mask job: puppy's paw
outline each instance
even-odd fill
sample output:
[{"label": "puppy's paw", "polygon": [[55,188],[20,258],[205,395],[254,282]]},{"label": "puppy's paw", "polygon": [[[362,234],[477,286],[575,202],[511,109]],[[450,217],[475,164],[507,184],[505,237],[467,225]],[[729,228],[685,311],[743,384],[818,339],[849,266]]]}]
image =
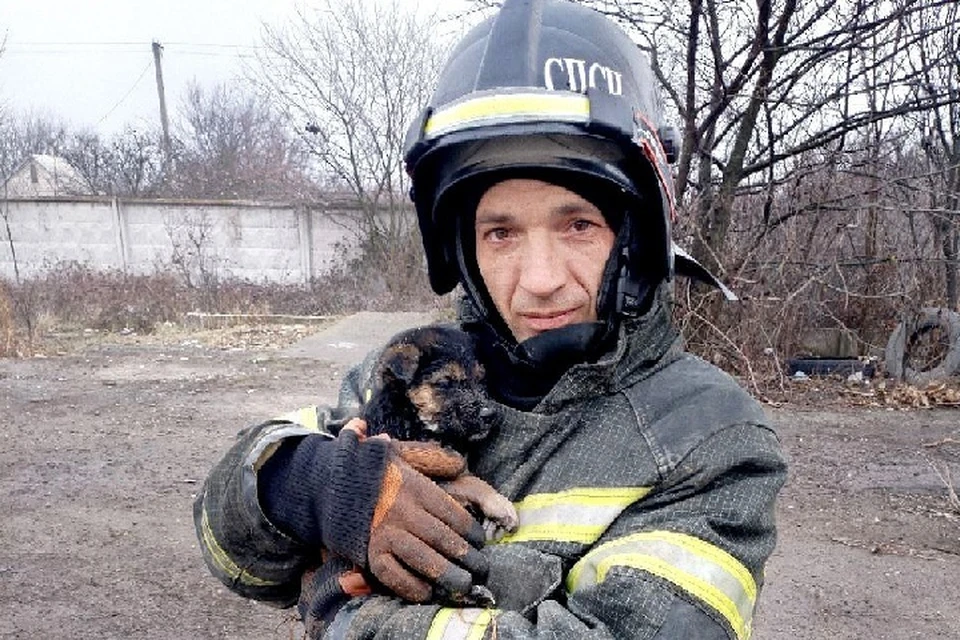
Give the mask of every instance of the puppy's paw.
[{"label": "puppy's paw", "polygon": [[456,500],[479,518],[484,520],[484,526],[488,540],[498,540],[508,533],[516,531],[519,525],[519,518],[515,508],[509,499],[499,493],[489,484],[473,475],[466,473],[448,482],[442,484],[443,488]]},{"label": "puppy's paw", "polygon": [[495,541],[499,540],[509,533],[515,532],[519,525],[519,518],[516,510],[512,503],[502,495],[497,493],[486,496],[480,506],[484,516],[483,526],[488,541]]}]

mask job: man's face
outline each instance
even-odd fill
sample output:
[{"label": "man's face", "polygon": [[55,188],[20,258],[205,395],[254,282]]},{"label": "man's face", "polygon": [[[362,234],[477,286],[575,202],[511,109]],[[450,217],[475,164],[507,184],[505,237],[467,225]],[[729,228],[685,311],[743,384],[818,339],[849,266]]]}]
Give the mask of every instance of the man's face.
[{"label": "man's face", "polygon": [[496,184],[485,192],[477,207],[475,229],[477,262],[482,278],[497,309],[519,343],[544,331],[576,323],[591,322],[597,319],[597,299],[604,266],[614,244],[615,235],[596,206],[568,189],[543,181],[527,179],[511,179]]}]

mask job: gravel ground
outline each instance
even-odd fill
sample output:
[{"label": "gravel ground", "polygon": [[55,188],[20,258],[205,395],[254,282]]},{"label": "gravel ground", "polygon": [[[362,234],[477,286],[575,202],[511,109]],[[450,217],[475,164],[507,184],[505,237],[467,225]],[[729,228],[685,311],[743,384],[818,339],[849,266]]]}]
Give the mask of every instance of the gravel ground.
[{"label": "gravel ground", "polygon": [[[246,327],[106,340],[94,334],[62,336],[46,357],[0,361],[0,514],[0,638],[298,638],[301,630],[289,614],[231,595],[205,571],[194,537],[190,505],[206,473],[243,426],[304,404],[332,401],[345,367],[383,334],[420,319],[409,314],[357,317],[326,327]],[[793,467],[780,504],[780,544],[768,570],[753,638],[761,640],[960,638],[960,505],[952,504],[946,487],[960,477],[960,414],[951,409],[895,409],[879,403],[819,402],[809,391],[803,400],[770,407]]]}]

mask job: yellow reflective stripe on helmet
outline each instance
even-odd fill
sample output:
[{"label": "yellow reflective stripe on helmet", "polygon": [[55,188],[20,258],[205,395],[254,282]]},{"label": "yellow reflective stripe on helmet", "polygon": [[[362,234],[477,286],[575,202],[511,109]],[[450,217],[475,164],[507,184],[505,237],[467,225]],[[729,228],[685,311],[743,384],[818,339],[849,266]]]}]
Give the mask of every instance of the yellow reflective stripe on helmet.
[{"label": "yellow reflective stripe on helmet", "polygon": [[249,586],[274,586],[280,583],[257,577],[240,568],[229,556],[217,541],[210,526],[207,512],[204,507],[201,518],[201,527],[202,543],[209,552],[215,567],[233,580]]},{"label": "yellow reflective stripe on helmet", "polygon": [[319,432],[319,415],[317,406],[310,406],[301,408],[297,410],[288,412],[274,419],[280,421],[292,422],[300,425],[310,430]]},{"label": "yellow reflective stripe on helmet", "polygon": [[456,102],[435,111],[430,117],[424,128],[424,136],[429,138],[453,131],[490,124],[537,120],[555,120],[575,122],[585,122],[589,118],[590,110],[589,100],[585,95],[571,92],[547,91],[526,91],[520,92],[487,94]]},{"label": "yellow reflective stripe on helmet", "polygon": [[434,617],[425,640],[482,640],[487,630],[498,611],[490,609],[468,608],[441,608]]},{"label": "yellow reflective stripe on helmet", "polygon": [[726,619],[740,640],[749,638],[757,592],[756,583],[747,568],[730,554],[716,546],[689,535],[666,531],[652,531],[632,535],[604,544],[584,556],[571,570],[567,579],[567,590],[572,593],[603,582],[612,567],[633,567],[663,578],[705,603]]},{"label": "yellow reflective stripe on helmet", "polygon": [[597,541],[611,524],[628,506],[647,495],[652,490],[648,487],[585,487],[572,489],[556,493],[530,495],[515,505],[519,516],[519,526],[516,531],[501,538],[497,543],[536,541],[547,541],[566,542],[589,545]]}]

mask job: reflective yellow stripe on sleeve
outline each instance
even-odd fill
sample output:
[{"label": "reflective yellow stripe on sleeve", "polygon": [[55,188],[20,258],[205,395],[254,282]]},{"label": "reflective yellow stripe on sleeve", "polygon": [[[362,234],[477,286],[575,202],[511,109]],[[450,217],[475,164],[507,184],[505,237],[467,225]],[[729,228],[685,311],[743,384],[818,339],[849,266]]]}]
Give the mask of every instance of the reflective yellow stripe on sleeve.
[{"label": "reflective yellow stripe on sleeve", "polygon": [[280,421],[292,422],[300,425],[310,430],[319,432],[319,424],[318,409],[315,405],[298,409],[284,414],[274,419]]},{"label": "reflective yellow stripe on sleeve", "polygon": [[515,505],[519,516],[519,528],[513,533],[505,536],[496,543],[536,541],[566,542],[589,545],[595,543],[618,516],[630,505],[650,493],[649,487],[582,487],[555,493],[530,495]]},{"label": "reflective yellow stripe on sleeve", "polygon": [[217,541],[210,526],[206,509],[203,509],[201,520],[202,543],[209,553],[213,563],[219,571],[228,576],[233,580],[245,585],[261,587],[272,586],[279,584],[278,582],[257,577],[240,568],[223,549]]},{"label": "reflective yellow stripe on sleeve", "polygon": [[590,109],[589,100],[586,95],[572,92],[532,90],[490,93],[459,101],[440,108],[431,115],[424,129],[425,137],[430,138],[454,131],[493,124],[543,120],[575,122],[588,121]]},{"label": "reflective yellow stripe on sleeve", "polygon": [[467,608],[441,608],[434,617],[425,640],[482,640],[498,611],[491,609]]},{"label": "reflective yellow stripe on sleeve", "polygon": [[630,567],[642,570],[666,580],[695,597],[720,614],[729,624],[740,640],[750,637],[753,611],[757,595],[756,583],[747,568],[730,554],[718,547],[693,536],[667,531],[652,531],[632,535],[604,544],[584,556],[571,570],[567,579],[567,589],[571,593],[602,583],[610,569],[617,567]]}]

